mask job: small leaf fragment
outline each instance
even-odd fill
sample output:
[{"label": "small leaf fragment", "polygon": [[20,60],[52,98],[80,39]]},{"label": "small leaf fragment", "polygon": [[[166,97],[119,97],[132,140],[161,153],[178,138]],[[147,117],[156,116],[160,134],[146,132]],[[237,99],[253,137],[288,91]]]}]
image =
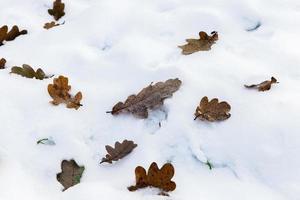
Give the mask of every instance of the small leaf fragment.
[{"label": "small leaf fragment", "polygon": [[59,77],[54,79],[53,82],[53,84],[49,84],[48,87],[48,91],[49,95],[54,99],[49,103],[52,103],[54,105],[58,105],[62,103],[65,103],[67,108],[73,108],[77,110],[83,104],[79,104],[82,99],[82,94],[83,93],[79,92],[73,97],[69,94],[71,87],[72,86],[68,85],[68,78],[63,76],[59,76]]},{"label": "small leaf fragment", "polygon": [[106,162],[112,164],[112,161],[117,161],[120,159],[121,159],[131,153],[133,149],[137,147],[137,143],[136,145],[133,141],[124,140],[122,143],[116,142],[114,148],[108,145],[107,144],[106,149],[108,153],[102,160],[100,163],[100,164]]},{"label": "small leaf fragment", "polygon": [[5,68],[6,60],[7,59],[1,58],[0,61],[0,69],[4,69]]},{"label": "small leaf fragment", "polygon": [[133,186],[128,187],[129,192],[130,191],[135,191],[142,188],[148,187],[154,187],[158,188],[162,190],[162,192],[168,192],[172,191],[176,189],[176,183],[172,181],[171,180],[175,174],[175,170],[172,164],[168,163],[166,163],[160,170],[157,165],[154,161],[150,166],[147,173],[146,174],[146,170],[143,167],[139,166],[135,169],[136,184]]},{"label": "small leaf fragment", "polygon": [[53,16],[56,21],[57,21],[62,17],[65,15],[64,8],[65,10],[65,4],[61,2],[63,1],[60,0],[55,0],[53,3],[53,7],[52,9],[48,9],[48,13]]},{"label": "small leaf fragment", "polygon": [[159,82],[153,85],[152,84],[147,87],[143,89],[136,95],[130,95],[124,103],[122,102],[117,103],[112,109],[113,110],[109,112],[107,112],[112,114],[113,115],[117,115],[121,113],[132,113],[135,117],[144,119],[148,117],[148,110],[151,109],[155,109],[163,105],[164,100],[171,97],[180,87],[182,82],[177,78],[175,79],[170,79],[164,82]]},{"label": "small leaf fragment", "polygon": [[259,91],[266,91],[271,89],[271,85],[274,84],[279,83],[276,78],[272,77],[271,76],[271,80],[267,80],[260,83],[259,84],[245,85],[244,86],[249,89],[257,89]]},{"label": "small leaf fragment", "polygon": [[199,32],[200,39],[186,39],[187,44],[181,46],[177,46],[182,49],[182,53],[183,55],[187,55],[200,51],[207,51],[211,50],[212,45],[215,44],[218,39],[218,33],[214,31],[213,32],[212,31],[210,37],[206,32],[203,31]]},{"label": "small leaf fragment", "polygon": [[56,144],[53,139],[49,138],[43,138],[45,139],[41,139],[37,141],[37,144],[51,145],[52,146]]},{"label": "small leaf fragment", "polygon": [[204,120],[212,122],[215,121],[222,121],[227,119],[230,118],[231,114],[229,113],[231,109],[231,106],[226,102],[218,102],[220,101],[216,98],[214,98],[210,102],[206,96],[202,98],[199,105],[196,109],[194,116],[195,115],[194,121],[195,120],[198,118],[204,121]]},{"label": "small leaf fragment", "polygon": [[63,160],[61,164],[61,166],[62,172],[57,174],[57,181],[61,183],[62,184],[64,188],[63,191],[64,191],[73,186],[79,183],[80,183],[81,178],[85,168],[84,166],[79,166],[73,159],[71,160]]}]

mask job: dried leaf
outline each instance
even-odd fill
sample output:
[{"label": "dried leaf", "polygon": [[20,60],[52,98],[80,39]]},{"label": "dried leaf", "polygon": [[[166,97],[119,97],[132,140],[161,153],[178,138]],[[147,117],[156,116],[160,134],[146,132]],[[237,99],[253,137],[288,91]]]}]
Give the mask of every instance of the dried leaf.
[{"label": "dried leaf", "polygon": [[280,83],[276,81],[278,80],[277,79],[273,77],[271,77],[271,80],[267,80],[263,82],[262,82],[259,84],[248,85],[244,85],[245,87],[250,89],[251,88],[258,89],[258,91],[266,91],[271,89],[271,85],[273,84]]},{"label": "dried leaf", "polygon": [[47,30],[60,25],[61,24],[57,24],[55,23],[57,22],[53,21],[49,23],[45,23],[45,24],[43,28],[47,29]]},{"label": "dried leaf", "polygon": [[202,32],[199,32],[200,39],[187,39],[186,42],[189,43],[178,47],[182,49],[182,53],[183,55],[187,55],[200,51],[206,51],[210,50],[212,45],[218,40],[218,33],[214,31],[213,32],[212,31],[210,36],[208,36],[206,32],[200,31]]},{"label": "dried leaf", "polygon": [[41,80],[52,77],[52,75],[50,76],[46,76],[42,69],[38,68],[36,72],[31,66],[30,66],[26,64],[23,64],[22,67],[18,67],[16,66],[11,68],[11,72],[9,73],[12,73],[20,75],[24,77],[31,78],[35,78]]},{"label": "dried leaf", "polygon": [[65,15],[64,8],[65,10],[65,4],[61,2],[63,1],[60,0],[55,0],[53,3],[53,7],[52,9],[48,9],[48,13],[53,16],[56,21],[57,21],[62,17]]},{"label": "dried leaf", "polygon": [[0,46],[3,45],[3,41],[5,41],[8,30],[8,26],[6,25],[5,25],[1,27],[0,30]]},{"label": "dried leaf", "polygon": [[210,102],[206,96],[202,98],[202,99],[199,106],[196,109],[195,116],[195,120],[198,118],[202,120],[213,121],[220,121],[228,119],[231,115],[230,113],[231,107],[227,102],[220,102],[219,104],[219,100],[217,98],[213,98]]},{"label": "dried leaf", "polygon": [[72,86],[68,85],[68,78],[63,76],[58,76],[60,77],[56,78],[53,80],[53,84],[49,84],[48,87],[48,91],[49,95],[53,98],[53,101],[49,102],[52,103],[54,105],[58,105],[61,103],[65,103],[67,106],[67,108],[75,108],[76,110],[81,106],[80,102],[82,98],[82,94],[83,93],[79,92],[73,97],[69,94],[71,87]]},{"label": "dried leaf", "polygon": [[177,91],[181,85],[182,82],[177,78],[175,79],[170,79],[165,82],[159,82],[153,85],[152,84],[145,88],[140,92],[136,95],[130,95],[124,103],[122,102],[117,103],[113,108],[112,111],[106,113],[110,113],[114,115],[117,115],[121,113],[132,113],[135,117],[142,118],[147,118],[148,116],[148,109],[154,109],[162,105],[165,99],[171,97],[172,97],[173,93]]},{"label": "dried leaf", "polygon": [[112,164],[112,161],[117,161],[120,159],[121,159],[127,155],[132,152],[133,149],[137,147],[137,143],[136,145],[133,141],[124,140],[122,143],[116,142],[115,144],[115,148],[112,147],[108,145],[107,144],[106,149],[108,153],[105,158],[102,158],[102,160],[100,163],[100,164],[106,162]]},{"label": "dried leaf", "polygon": [[165,164],[160,170],[157,165],[154,161],[149,168],[147,173],[146,175],[146,170],[142,167],[140,166],[136,167],[135,172],[136,181],[136,185],[128,187],[129,192],[130,191],[136,191],[137,189],[144,188],[149,186],[158,188],[165,192],[167,192],[172,191],[176,189],[176,185],[175,182],[171,181],[174,175],[175,171],[173,165],[169,163]]},{"label": "dried leaf", "polygon": [[18,27],[17,25],[16,27],[16,25],[12,27],[12,28],[8,33],[8,29],[7,25],[5,25],[0,28],[0,46],[3,45],[3,41],[11,41],[15,39],[17,37],[21,35],[27,34],[27,30],[24,30],[20,31]]},{"label": "dried leaf", "polygon": [[5,68],[6,60],[7,59],[1,58],[0,61],[0,69],[4,69]]},{"label": "dried leaf", "polygon": [[62,172],[57,174],[57,180],[62,184],[64,188],[63,191],[64,191],[73,186],[81,182],[80,181],[80,180],[85,169],[85,167],[83,166],[78,166],[78,165],[74,160],[66,161],[68,160],[63,160],[61,164],[61,166]]}]

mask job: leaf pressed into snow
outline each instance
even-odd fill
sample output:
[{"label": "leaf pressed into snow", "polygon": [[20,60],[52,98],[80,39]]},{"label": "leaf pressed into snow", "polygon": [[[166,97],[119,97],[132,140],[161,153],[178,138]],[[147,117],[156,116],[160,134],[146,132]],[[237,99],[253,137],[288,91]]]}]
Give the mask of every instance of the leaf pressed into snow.
[{"label": "leaf pressed into snow", "polygon": [[56,144],[53,139],[49,138],[43,138],[45,139],[41,139],[37,141],[37,144],[51,145],[52,146]]},{"label": "leaf pressed into snow", "polygon": [[26,64],[23,64],[22,67],[19,67],[15,66],[11,68],[11,72],[10,73],[21,75],[21,76],[29,78],[35,78],[39,80],[43,80],[44,79],[53,77],[53,75],[47,76],[41,68],[39,68],[35,71],[32,67]]},{"label": "leaf pressed into snow", "polygon": [[165,192],[167,192],[172,191],[176,189],[176,185],[175,182],[171,181],[175,173],[175,171],[173,165],[169,163],[165,164],[160,170],[157,165],[154,161],[149,168],[147,174],[145,169],[144,168],[140,166],[136,167],[135,172],[136,184],[133,186],[128,187],[129,192],[130,191],[135,191],[141,188],[144,188],[149,186],[158,188]]},{"label": "leaf pressed into snow", "polygon": [[20,31],[17,25],[13,26],[11,30],[9,31],[8,32],[8,27],[9,26],[5,25],[0,28],[0,46],[3,45],[4,40],[5,41],[11,41],[18,37],[18,36],[23,35],[28,33],[27,30],[24,30]]},{"label": "leaf pressed into snow", "polygon": [[206,96],[202,98],[198,107],[197,107],[194,116],[195,114],[195,120],[198,118],[204,121],[204,120],[211,121],[220,121],[228,119],[231,115],[230,113],[231,107],[227,102],[223,102],[225,101],[219,103],[219,101],[217,98],[213,98],[210,102]]},{"label": "leaf pressed into snow", "polygon": [[266,91],[271,89],[271,85],[273,84],[280,83],[276,81],[278,80],[277,79],[273,77],[271,77],[271,80],[267,80],[262,82],[258,84],[246,85],[244,85],[245,87],[251,89],[251,88],[258,89],[258,91]]},{"label": "leaf pressed into snow", "polygon": [[0,69],[4,69],[5,68],[6,60],[7,59],[1,58],[0,61]]},{"label": "leaf pressed into snow", "polygon": [[218,39],[218,33],[214,31],[213,32],[212,31],[210,36],[205,32],[201,31],[199,34],[200,38],[198,39],[186,39],[187,44],[181,46],[177,46],[182,49],[182,53],[183,55],[187,55],[200,51],[208,51],[210,50],[212,46]]},{"label": "leaf pressed into snow", "polygon": [[63,160],[61,164],[61,168],[62,172],[57,174],[57,181],[58,181],[62,184],[64,188],[63,191],[64,191],[73,186],[81,182],[80,181],[80,180],[85,169],[85,167],[83,166],[78,166],[78,165],[73,159],[69,161],[65,160]]},{"label": "leaf pressed into snow", "polygon": [[175,79],[170,79],[164,82],[159,82],[153,85],[151,84],[147,87],[143,89],[136,95],[130,95],[124,103],[122,102],[117,103],[113,108],[112,111],[106,113],[110,113],[114,115],[117,115],[121,113],[132,113],[135,117],[142,118],[147,118],[148,116],[148,109],[153,109],[157,108],[162,105],[165,99],[172,97],[173,93],[177,91],[180,87],[182,82],[177,78]]},{"label": "leaf pressed into snow", "polygon": [[137,143],[136,145],[133,141],[124,140],[122,143],[116,142],[115,144],[115,148],[112,147],[108,145],[105,147],[108,153],[102,160],[100,163],[100,164],[106,162],[112,164],[112,161],[117,161],[120,159],[121,159],[131,153],[133,149],[137,147]]},{"label": "leaf pressed into snow", "polygon": [[59,26],[61,24],[54,22],[56,21],[51,21],[53,22],[45,23],[45,24],[43,28],[47,29],[47,30],[52,28],[56,26]]},{"label": "leaf pressed into snow", "polygon": [[61,2],[63,1],[60,0],[55,0],[53,3],[53,7],[52,9],[48,9],[48,13],[53,16],[56,21],[57,21],[62,17],[65,15],[64,8],[65,10],[65,4]]},{"label": "leaf pressed into snow", "polygon": [[75,108],[76,110],[81,106],[80,102],[82,98],[82,94],[83,93],[79,92],[73,97],[69,94],[71,87],[72,86],[68,85],[68,78],[63,76],[59,76],[59,77],[54,79],[53,82],[53,84],[49,84],[48,87],[48,91],[49,95],[53,98],[53,101],[50,102],[54,105],[58,105],[62,103],[65,103],[68,109],[69,108]]}]

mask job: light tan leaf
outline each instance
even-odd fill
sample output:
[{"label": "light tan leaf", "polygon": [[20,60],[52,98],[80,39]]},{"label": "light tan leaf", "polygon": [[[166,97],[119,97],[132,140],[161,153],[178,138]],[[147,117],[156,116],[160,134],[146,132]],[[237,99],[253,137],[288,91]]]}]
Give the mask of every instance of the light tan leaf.
[{"label": "light tan leaf", "polygon": [[199,33],[200,39],[188,39],[186,40],[187,44],[181,46],[177,46],[182,49],[182,53],[183,55],[187,55],[200,51],[208,51],[210,50],[212,45],[218,40],[218,33],[214,31],[212,32],[210,36],[209,36],[204,32],[202,31]]},{"label": "light tan leaf", "polygon": [[252,89],[250,88],[258,89],[258,91],[266,91],[271,89],[271,85],[273,84],[280,83],[276,81],[278,80],[277,79],[273,77],[271,77],[271,80],[267,80],[258,84],[248,85],[243,85],[247,88]]},{"label": "light tan leaf", "polygon": [[148,116],[148,110],[157,108],[162,105],[165,99],[172,97],[173,93],[177,91],[181,85],[182,82],[177,78],[175,79],[170,79],[165,82],[159,82],[153,85],[152,84],[145,88],[140,92],[136,95],[130,95],[124,103],[122,102],[117,103],[113,108],[112,111],[106,113],[110,113],[114,115],[117,115],[121,113],[132,113],[135,117],[142,118],[147,118]]},{"label": "light tan leaf", "polygon": [[108,145],[107,144],[106,149],[108,153],[105,158],[102,158],[102,160],[100,163],[100,164],[106,162],[112,164],[112,161],[117,161],[120,159],[121,159],[131,153],[133,149],[137,147],[137,143],[136,145],[133,141],[124,140],[122,143],[116,142],[115,144],[115,148],[112,147]]},{"label": "light tan leaf", "polygon": [[210,102],[206,96],[201,99],[200,104],[196,109],[195,114],[195,120],[198,118],[202,120],[213,121],[220,121],[228,119],[231,115],[230,113],[231,107],[227,102],[220,102],[219,104],[219,100],[217,98],[213,98]]},{"label": "light tan leaf", "polygon": [[57,24],[57,23],[53,21],[49,23],[45,23],[44,28],[47,29],[47,30],[60,25],[61,24]]},{"label": "light tan leaf", "polygon": [[79,92],[73,97],[69,94],[71,87],[72,86],[68,85],[68,78],[63,76],[59,76],[59,77],[54,79],[53,82],[53,84],[49,84],[48,87],[48,91],[49,95],[54,99],[49,103],[52,103],[54,105],[58,105],[62,103],[65,103],[68,109],[69,108],[73,108],[77,110],[83,104],[79,104],[82,99],[82,94],[83,93]]}]

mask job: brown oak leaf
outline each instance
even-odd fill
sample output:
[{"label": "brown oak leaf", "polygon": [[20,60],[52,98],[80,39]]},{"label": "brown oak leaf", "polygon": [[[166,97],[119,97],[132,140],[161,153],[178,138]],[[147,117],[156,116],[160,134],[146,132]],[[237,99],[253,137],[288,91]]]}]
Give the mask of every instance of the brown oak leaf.
[{"label": "brown oak leaf", "polygon": [[14,25],[10,31],[8,33],[8,29],[7,25],[5,25],[0,28],[0,46],[3,45],[3,41],[11,41],[15,39],[17,37],[21,35],[27,34],[28,33],[27,30],[24,30],[20,31],[18,27],[19,26]]},{"label": "brown oak leaf", "polygon": [[62,184],[64,188],[63,191],[64,191],[73,186],[81,182],[80,181],[80,180],[85,169],[85,167],[83,166],[78,166],[78,165],[73,159],[69,161],[67,160],[63,160],[61,164],[61,168],[62,172],[57,174],[57,181],[61,183]]},{"label": "brown oak leaf", "polygon": [[182,49],[182,53],[183,55],[187,55],[200,51],[208,51],[210,50],[212,46],[218,39],[218,33],[214,31],[213,32],[212,31],[210,37],[206,32],[200,31],[202,32],[199,32],[200,39],[186,39],[187,44],[181,46],[177,46]]},{"label": "brown oak leaf", "polygon": [[245,87],[250,89],[251,88],[258,89],[258,91],[266,91],[271,89],[271,85],[273,84],[280,83],[276,81],[278,80],[277,79],[273,77],[271,77],[271,80],[267,80],[258,84],[246,85],[244,85]]},{"label": "brown oak leaf", "polygon": [[0,61],[0,69],[4,69],[5,68],[6,60],[7,59],[1,58]]},{"label": "brown oak leaf", "polygon": [[58,24],[54,21],[48,23],[47,24],[46,22],[43,28],[47,29],[47,30],[60,25],[61,24]]},{"label": "brown oak leaf", "polygon": [[60,0],[55,0],[53,3],[53,7],[52,9],[48,9],[48,13],[53,16],[56,21],[57,21],[62,17],[65,15],[64,8],[65,10],[65,4],[61,2],[63,1]]},{"label": "brown oak leaf", "polygon": [[231,107],[227,102],[223,102],[225,101],[219,103],[219,101],[217,98],[213,98],[210,102],[206,96],[202,98],[202,99],[199,106],[197,107],[194,116],[195,114],[195,120],[198,118],[204,121],[204,120],[211,121],[220,121],[228,119],[231,115],[230,113]]},{"label": "brown oak leaf", "polygon": [[48,78],[50,78],[54,76],[52,75],[47,76],[41,68],[39,68],[35,71],[32,67],[26,64],[23,64],[22,67],[15,66],[11,68],[11,72],[10,73],[21,75],[21,76],[29,78],[35,78],[41,80]]},{"label": "brown oak leaf", "polygon": [[133,141],[124,140],[122,143],[116,142],[115,144],[115,148],[112,147],[108,145],[106,146],[105,147],[108,153],[102,160],[100,163],[100,164],[106,162],[112,164],[112,161],[117,161],[120,159],[121,159],[127,155],[132,152],[133,149],[137,147],[137,143],[136,145]]},{"label": "brown oak leaf", "polygon": [[114,115],[117,115],[121,113],[132,113],[135,117],[142,118],[147,118],[148,116],[148,109],[153,109],[157,108],[162,105],[165,99],[172,97],[173,93],[177,91],[180,87],[182,82],[177,78],[175,79],[170,79],[164,82],[159,82],[153,85],[151,84],[147,87],[143,89],[136,95],[130,95],[124,103],[122,102],[117,103],[113,108],[112,111],[106,112]]},{"label": "brown oak leaf", "polygon": [[175,171],[173,165],[169,163],[165,164],[160,170],[157,165],[154,161],[149,168],[147,174],[146,171],[143,167],[139,166],[135,169],[136,184],[133,186],[128,187],[129,192],[130,191],[135,191],[141,188],[144,188],[149,186],[151,187],[155,187],[160,189],[164,192],[168,192],[172,191],[176,189],[176,183],[170,180],[173,178]]},{"label": "brown oak leaf", "polygon": [[69,108],[74,108],[77,110],[83,104],[80,104],[80,102],[82,98],[82,94],[83,93],[79,92],[73,97],[69,94],[71,87],[72,86],[68,85],[68,78],[63,76],[59,76],[59,77],[54,79],[53,82],[53,84],[49,84],[48,87],[48,91],[49,95],[53,98],[53,101],[49,102],[52,103],[54,105],[58,105],[61,103],[65,103],[68,109]]}]

